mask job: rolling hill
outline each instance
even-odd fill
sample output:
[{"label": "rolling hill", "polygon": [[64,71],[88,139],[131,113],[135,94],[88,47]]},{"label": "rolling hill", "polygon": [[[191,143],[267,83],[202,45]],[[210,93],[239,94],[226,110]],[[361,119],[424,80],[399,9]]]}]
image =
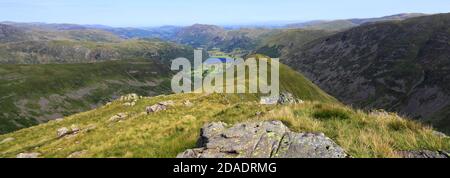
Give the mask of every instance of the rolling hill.
[{"label": "rolling hill", "polygon": [[399,14],[387,16],[376,18],[363,18],[359,19],[357,18],[353,19],[335,20],[327,21],[329,20],[320,20],[310,21],[301,23],[289,24],[285,26],[288,28],[297,28],[313,30],[318,30],[339,31],[346,30],[351,28],[365,24],[381,22],[390,21],[398,21],[416,17],[425,16],[426,16],[426,14],[418,13],[402,13],[404,14]]},{"label": "rolling hill", "polygon": [[52,40],[48,41],[44,40],[39,40],[37,41],[25,41],[0,44],[0,63],[17,64],[67,63],[89,63],[102,61],[134,59],[146,59],[150,60],[155,59],[168,62],[172,59],[182,56],[191,56],[192,50],[190,47],[157,40],[128,40],[117,43],[107,43],[88,41],[60,40]]},{"label": "rolling hill", "polygon": [[0,63],[17,64],[63,63],[85,63],[114,60],[131,59],[147,59],[151,60],[156,59],[168,61],[181,56],[191,56],[192,51],[191,47],[155,39],[124,39],[110,32],[99,29],[91,29],[83,26],[67,24],[14,23],[10,22],[5,24],[0,24]]}]

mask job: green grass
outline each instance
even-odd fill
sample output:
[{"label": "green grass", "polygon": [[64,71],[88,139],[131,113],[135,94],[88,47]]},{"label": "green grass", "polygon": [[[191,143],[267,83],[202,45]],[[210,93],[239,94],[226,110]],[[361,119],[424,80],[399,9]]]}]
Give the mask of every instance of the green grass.
[{"label": "green grass", "polygon": [[[416,122],[404,119],[392,113],[382,115],[374,113],[367,113],[344,106],[309,82],[301,75],[285,68],[282,75],[295,75],[288,78],[281,77],[283,91],[289,91],[306,102],[302,104],[288,105],[260,105],[258,94],[177,94],[148,97],[138,100],[134,107],[124,106],[124,101],[115,101],[111,104],[97,109],[65,117],[63,121],[53,121],[0,136],[0,141],[10,137],[16,140],[0,144],[0,157],[15,157],[18,153],[29,152],[38,152],[43,157],[66,157],[75,152],[84,151],[83,157],[173,157],[186,149],[195,147],[200,128],[206,123],[220,121],[230,124],[253,120],[280,120],[295,132],[323,132],[341,146],[353,157],[398,157],[396,151],[405,150],[450,150],[450,138],[442,138],[433,134],[433,130]],[[144,112],[146,107],[162,101],[174,100],[175,105],[164,111],[148,115]],[[62,127],[71,127],[73,124],[83,130],[75,135],[57,139],[56,131]],[[109,122],[110,118],[119,113],[125,113],[129,116],[121,122]],[[288,81],[297,82],[297,86],[293,85],[284,86]],[[183,104],[188,99],[194,106],[187,106]]]},{"label": "green grass", "polygon": [[[154,62],[150,62],[142,60],[135,60],[133,61],[115,61],[87,64],[52,64],[30,65],[22,65],[8,64],[0,65],[0,112],[0,133],[7,133],[22,128],[31,126],[49,119],[47,115],[58,113],[66,116],[91,109],[91,104],[103,104],[110,100],[114,95],[119,96],[123,94],[135,92],[144,95],[152,95],[170,92],[170,86],[168,82],[163,82],[169,80],[169,70],[162,65]],[[145,84],[147,82],[155,82],[155,86],[146,85],[138,86],[133,86],[129,83]],[[44,99],[49,101],[46,107],[42,106],[38,101]],[[21,107],[19,101],[27,101]]]},{"label": "green grass", "polygon": [[[244,94],[177,94],[140,99],[135,107],[123,107],[123,102],[117,101],[110,105],[91,111],[70,116],[59,122],[54,121],[0,136],[0,140],[10,137],[16,138],[14,141],[0,144],[0,157],[15,157],[18,153],[27,152],[39,152],[44,157],[66,157],[74,152],[86,150],[86,154],[82,157],[174,157],[180,152],[188,148],[193,148],[199,135],[199,130],[205,123],[219,121],[233,124],[244,121],[255,120],[281,120],[291,129],[298,132],[323,132],[339,144],[353,157],[397,157],[395,151],[402,150],[446,150],[450,149],[450,140],[433,135],[432,130],[417,123],[403,119],[394,114],[379,116],[359,111],[334,103],[307,102],[303,104],[276,106],[259,105],[256,97]],[[70,127],[74,124],[82,129],[94,126],[96,128],[90,131],[83,131],[73,137],[57,138],[56,129],[63,127]],[[176,104],[165,111],[148,115],[144,112],[146,106],[172,99]],[[342,113],[349,118],[344,119],[317,119],[313,116],[325,110],[340,111],[336,117],[332,114],[329,118],[340,117]],[[123,112],[128,113],[128,118],[122,122],[112,123],[108,121],[111,116]],[[190,107],[183,104],[184,100],[189,100],[195,105]]]}]

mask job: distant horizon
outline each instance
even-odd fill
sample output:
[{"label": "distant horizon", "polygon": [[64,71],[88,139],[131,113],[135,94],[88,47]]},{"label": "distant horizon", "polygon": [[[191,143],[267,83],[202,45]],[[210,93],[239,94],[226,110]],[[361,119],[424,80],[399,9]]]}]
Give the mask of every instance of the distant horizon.
[{"label": "distant horizon", "polygon": [[257,25],[283,23],[281,24],[304,22],[315,20],[332,20],[358,18],[373,18],[405,13],[416,13],[433,14],[450,12],[450,0],[411,0],[407,1],[401,0],[381,0],[361,3],[357,0],[343,0],[338,2],[331,0],[317,0],[313,2],[304,0],[248,0],[244,1],[234,0],[223,1],[201,0],[169,0],[163,1],[147,0],[130,0],[126,1],[114,0],[98,0],[94,1],[84,0],[63,0],[59,1],[45,0],[0,0],[0,22],[8,21],[12,22],[25,23],[67,24],[90,25],[101,25],[113,27],[149,27],[172,26],[188,26],[194,24],[209,24],[222,26]]},{"label": "distant horizon", "polygon": [[24,21],[18,21],[4,20],[0,21],[0,23],[15,23],[22,24],[20,23],[27,24],[44,24],[48,25],[57,24],[78,25],[83,26],[100,26],[114,28],[146,28],[169,27],[183,27],[190,26],[198,24],[205,25],[212,25],[224,27],[243,26],[243,27],[248,26],[262,27],[265,26],[275,26],[273,27],[279,26],[298,23],[303,23],[315,21],[329,21],[340,20],[355,19],[374,18],[385,17],[394,15],[407,14],[422,14],[426,15],[445,14],[443,13],[437,13],[431,14],[416,12],[409,12],[407,13],[400,13],[374,17],[358,17],[343,19],[322,19],[300,20],[284,20],[286,21],[281,20],[277,21],[257,22],[253,22],[237,24],[215,24],[199,23],[195,23],[183,25],[169,24],[162,25],[144,26],[115,26],[103,24],[84,24],[72,23],[62,22],[52,23],[40,21],[32,21],[28,22]]}]

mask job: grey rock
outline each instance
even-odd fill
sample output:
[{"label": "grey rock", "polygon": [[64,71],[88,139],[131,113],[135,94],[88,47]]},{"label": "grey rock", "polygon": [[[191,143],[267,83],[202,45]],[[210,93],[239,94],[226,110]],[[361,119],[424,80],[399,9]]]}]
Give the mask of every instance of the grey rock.
[{"label": "grey rock", "polygon": [[57,135],[58,137],[62,137],[71,133],[71,132],[68,128],[64,127],[61,128],[57,130]]},{"label": "grey rock", "polygon": [[317,134],[313,133],[297,133],[290,131],[281,121],[261,121],[259,122],[249,122],[237,124],[230,128],[226,128],[226,124],[222,123],[210,123],[202,127],[200,137],[197,144],[199,148],[189,149],[181,153],[176,157],[183,158],[271,158],[344,158],[348,156],[341,147],[321,133]]},{"label": "grey rock", "polygon": [[188,107],[189,107],[193,106],[193,102],[192,104],[189,100],[187,100],[183,102],[184,105]]},{"label": "grey rock", "polygon": [[54,120],[56,121],[54,122],[60,122],[64,120],[63,118],[59,118]]},{"label": "grey rock", "polygon": [[85,150],[81,151],[78,151],[71,154],[66,158],[79,158],[83,156],[83,155],[87,153],[87,151]]},{"label": "grey rock", "polygon": [[16,158],[37,158],[42,154],[38,153],[21,153],[17,155]]},{"label": "grey rock", "polygon": [[398,153],[401,157],[406,158],[450,158],[450,151],[434,151],[424,150],[420,150],[418,151],[399,151]]},{"label": "grey rock", "polygon": [[137,104],[133,101],[134,102],[127,102],[122,105],[124,106],[131,106],[131,107],[136,105]]},{"label": "grey rock", "polygon": [[133,102],[133,101],[135,102],[141,98],[136,94],[134,93],[126,95],[120,97],[120,101],[129,102]]},{"label": "grey rock", "polygon": [[148,106],[146,109],[147,114],[153,113],[161,111],[167,110],[167,105],[164,105],[159,103],[151,106]]},{"label": "grey rock", "polygon": [[281,93],[278,99],[278,104],[292,104],[303,103],[303,101],[299,99],[294,97],[291,93],[286,92],[282,92],[284,93]]},{"label": "grey rock", "polygon": [[294,97],[291,93],[286,92],[282,92],[279,96],[267,97],[265,97],[261,98],[260,103],[261,104],[266,105],[283,104],[297,104],[304,103],[304,101],[300,99]]},{"label": "grey rock", "polygon": [[81,130],[78,126],[74,125],[72,125],[71,128],[72,133],[76,133],[80,131]]},{"label": "grey rock", "polygon": [[265,105],[274,105],[278,103],[278,97],[262,97],[260,100],[260,104]]},{"label": "grey rock", "polygon": [[111,122],[115,122],[120,121],[126,119],[127,115],[126,113],[119,113],[113,116],[108,120]]}]

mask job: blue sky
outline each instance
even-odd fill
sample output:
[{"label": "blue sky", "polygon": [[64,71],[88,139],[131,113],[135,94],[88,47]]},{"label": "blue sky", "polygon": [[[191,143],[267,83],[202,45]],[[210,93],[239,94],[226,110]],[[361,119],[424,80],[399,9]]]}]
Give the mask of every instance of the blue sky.
[{"label": "blue sky", "polygon": [[103,0],[0,0],[0,21],[35,22],[88,24],[99,24],[115,26],[148,26],[171,25],[188,25],[196,23],[227,25],[281,21],[301,21],[323,19],[336,19],[355,18],[376,17],[407,12],[436,13],[443,13],[450,12],[450,0],[332,0],[208,0]]}]

